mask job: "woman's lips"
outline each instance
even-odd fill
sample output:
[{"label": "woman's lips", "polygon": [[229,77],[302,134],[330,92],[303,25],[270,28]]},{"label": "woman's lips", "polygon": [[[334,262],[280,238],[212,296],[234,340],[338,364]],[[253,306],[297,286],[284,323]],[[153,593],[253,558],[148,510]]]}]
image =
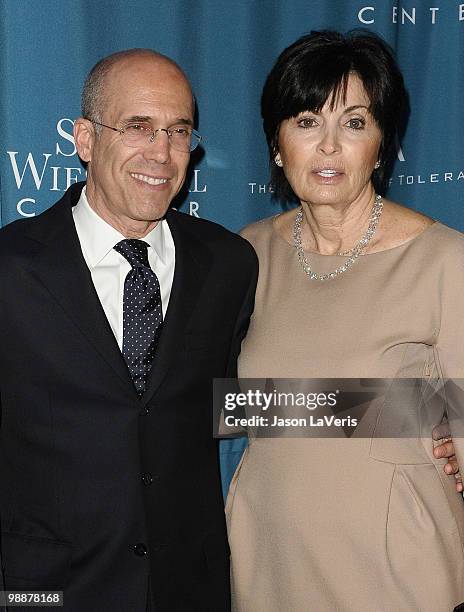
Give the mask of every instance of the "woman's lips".
[{"label": "woman's lips", "polygon": [[323,181],[321,182],[328,183],[335,182],[339,180],[343,177],[344,173],[343,171],[330,168],[323,169],[315,169],[311,173]]},{"label": "woman's lips", "polygon": [[317,174],[324,177],[330,177],[334,176],[339,173],[338,171],[330,169],[325,169],[327,170],[323,170],[317,171]]}]

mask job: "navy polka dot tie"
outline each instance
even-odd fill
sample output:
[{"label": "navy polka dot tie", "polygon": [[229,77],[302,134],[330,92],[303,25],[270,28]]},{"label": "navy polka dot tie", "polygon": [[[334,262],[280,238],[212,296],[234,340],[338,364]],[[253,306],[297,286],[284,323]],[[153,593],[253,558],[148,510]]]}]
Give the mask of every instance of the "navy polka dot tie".
[{"label": "navy polka dot tie", "polygon": [[143,394],[151,367],[153,363],[157,346],[161,332],[163,320],[160,287],[157,276],[150,267],[148,259],[148,243],[135,239],[126,239],[115,245],[114,249],[125,257],[132,267],[125,279],[123,303],[123,339],[122,352],[138,394]]}]

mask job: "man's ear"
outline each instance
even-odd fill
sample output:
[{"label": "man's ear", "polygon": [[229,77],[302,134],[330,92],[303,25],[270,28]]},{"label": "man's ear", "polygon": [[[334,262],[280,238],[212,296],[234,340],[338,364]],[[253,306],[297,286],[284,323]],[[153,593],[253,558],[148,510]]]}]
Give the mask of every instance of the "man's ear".
[{"label": "man's ear", "polygon": [[79,118],[74,122],[73,132],[75,143],[79,157],[85,162],[90,162],[92,158],[92,153],[95,140],[95,131],[94,124],[89,120],[83,118]]}]

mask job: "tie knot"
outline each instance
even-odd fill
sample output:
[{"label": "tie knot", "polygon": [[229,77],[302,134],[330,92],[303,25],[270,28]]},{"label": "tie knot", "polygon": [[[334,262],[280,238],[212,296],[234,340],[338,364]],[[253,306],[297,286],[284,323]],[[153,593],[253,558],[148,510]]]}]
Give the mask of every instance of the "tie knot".
[{"label": "tie knot", "polygon": [[148,244],[142,240],[134,239],[126,239],[121,241],[114,246],[114,249],[122,255],[123,255],[133,268],[140,267],[149,267],[148,254]]}]

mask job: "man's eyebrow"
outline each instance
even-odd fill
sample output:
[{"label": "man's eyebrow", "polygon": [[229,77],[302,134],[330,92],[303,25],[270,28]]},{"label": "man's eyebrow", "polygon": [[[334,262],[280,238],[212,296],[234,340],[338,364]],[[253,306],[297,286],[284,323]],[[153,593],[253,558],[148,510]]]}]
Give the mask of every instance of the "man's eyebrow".
[{"label": "man's eyebrow", "polygon": [[[124,119],[123,121],[126,123],[132,122],[139,123],[149,123],[152,121],[152,117],[148,116],[143,116],[135,115]],[[173,120],[169,125],[183,124],[188,125],[193,127],[193,121],[188,118],[184,118],[180,117]]]},{"label": "man's eyebrow", "polygon": [[173,122],[173,126],[175,124],[185,124],[193,127],[193,122],[191,119],[187,118],[178,118]]},{"label": "man's eyebrow", "polygon": [[145,122],[149,122],[151,118],[148,116],[142,116],[134,115],[129,117],[128,117],[123,120],[125,122],[138,122],[142,123]]}]

